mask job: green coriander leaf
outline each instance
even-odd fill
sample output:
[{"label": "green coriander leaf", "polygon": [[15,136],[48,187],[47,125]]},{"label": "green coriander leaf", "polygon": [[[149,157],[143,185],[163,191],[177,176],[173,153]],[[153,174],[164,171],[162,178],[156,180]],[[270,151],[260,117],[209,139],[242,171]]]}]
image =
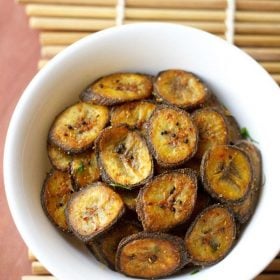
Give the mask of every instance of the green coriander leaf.
[{"label": "green coriander leaf", "polygon": [[81,162],[79,166],[76,170],[77,173],[82,173],[83,172],[85,168],[83,163]]},{"label": "green coriander leaf", "polygon": [[243,139],[247,139],[253,142],[258,144],[258,142],[252,138],[247,128],[246,127],[242,127],[244,128],[241,128],[240,132]]},{"label": "green coriander leaf", "polygon": [[193,275],[201,271],[200,270],[198,267],[197,269],[196,269],[191,272],[190,271],[190,275]]},{"label": "green coriander leaf", "polygon": [[110,183],[110,186],[114,188],[121,188],[129,190],[132,190],[128,187],[120,184],[113,183]]}]

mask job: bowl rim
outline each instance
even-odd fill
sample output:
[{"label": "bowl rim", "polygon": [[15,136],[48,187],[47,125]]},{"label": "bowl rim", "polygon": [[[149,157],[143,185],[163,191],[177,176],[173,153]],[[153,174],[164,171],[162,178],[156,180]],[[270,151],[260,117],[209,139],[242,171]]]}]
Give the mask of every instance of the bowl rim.
[{"label": "bowl rim", "polygon": [[[132,28],[140,28],[153,26],[162,28],[166,27],[170,27],[184,29],[187,31],[199,33],[214,39],[227,48],[229,47],[234,49],[241,54],[246,56],[254,63],[260,67],[256,61],[237,47],[214,35],[204,31],[188,26],[184,26],[172,23],[152,22],[146,22],[144,23],[135,23],[112,27],[89,35],[81,39],[69,46],[52,59],[45,67],[36,74],[23,92],[15,108],[9,123],[4,146],[3,167],[3,172],[5,191],[8,204],[13,220],[22,238],[27,245],[35,254],[48,268],[52,272],[56,274],[57,270],[53,264],[49,260],[32,241],[32,237],[29,232],[28,227],[19,216],[17,206],[13,199],[12,186],[12,181],[11,179],[12,173],[9,169],[9,164],[13,156],[13,150],[10,144],[21,116],[21,111],[25,106],[29,97],[33,95],[34,88],[44,80],[53,69],[74,52],[86,45],[102,39],[102,37],[109,36],[113,33],[124,32]],[[251,274],[254,277],[263,270],[266,266],[279,252],[280,244],[280,240],[278,240],[278,249],[275,245],[273,253],[272,251],[263,258],[262,266],[257,269],[252,269]],[[277,84],[270,76],[267,71],[262,68],[263,74],[268,76],[275,87],[279,89]]]}]

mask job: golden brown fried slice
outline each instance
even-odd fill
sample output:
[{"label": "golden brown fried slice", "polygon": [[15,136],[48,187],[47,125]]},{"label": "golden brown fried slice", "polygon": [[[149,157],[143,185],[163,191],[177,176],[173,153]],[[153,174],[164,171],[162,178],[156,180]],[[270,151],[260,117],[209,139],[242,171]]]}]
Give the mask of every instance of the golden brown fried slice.
[{"label": "golden brown fried slice", "polygon": [[159,233],[151,233],[141,232],[143,233],[135,234],[123,239],[122,240],[119,245],[116,257],[116,269],[127,276],[149,279],[153,279],[167,276],[173,274],[182,268],[187,262],[187,258],[184,249],[184,244],[182,239],[171,235]]},{"label": "golden brown fried slice", "polygon": [[94,237],[111,227],[124,213],[124,204],[120,196],[104,183],[100,182],[97,182],[89,186],[74,194],[68,204],[66,210],[67,221],[69,226],[75,235],[80,239],[85,242],[89,241]]},{"label": "golden brown fried slice", "polygon": [[135,101],[137,102],[132,102],[117,106],[114,107],[111,112],[111,125],[114,126],[122,124],[125,124],[131,127],[137,128],[141,131],[143,131],[144,130],[143,125],[147,122],[155,108],[156,108],[156,104],[150,101]]},{"label": "golden brown fried slice", "polygon": [[262,185],[262,160],[261,155],[259,149],[255,145],[248,141],[243,140],[235,144],[247,153],[251,161],[252,166],[253,176],[252,188],[247,198],[242,202],[240,204],[234,205],[231,207],[237,219],[241,223],[247,222],[252,215],[255,209],[259,196],[260,189]]},{"label": "golden brown fried slice", "polygon": [[80,97],[81,101],[90,102],[94,104],[107,105],[112,105],[126,102],[135,100],[139,100],[147,98],[151,96],[153,87],[151,77],[147,75],[142,74],[130,73],[116,73],[101,78],[97,80],[91,85],[83,92],[81,93]]},{"label": "golden brown fried slice", "polygon": [[71,167],[70,169],[72,178],[74,182],[76,189],[78,190],[98,180],[100,176],[100,170],[97,161],[97,155],[95,151],[93,150],[89,150],[91,151],[85,152],[85,153],[73,156],[73,160],[71,162]]},{"label": "golden brown fried slice", "polygon": [[190,216],[193,210],[195,204],[197,193],[197,178],[193,171],[189,169],[176,170],[164,173],[156,177],[143,188],[141,189],[137,198],[136,210],[145,231],[153,232],[160,231],[166,231],[186,221]]},{"label": "golden brown fried slice", "polygon": [[158,164],[164,167],[174,167],[184,163],[196,153],[198,140],[198,132],[196,127],[187,112],[171,106],[162,105],[157,107],[157,108],[153,113],[147,124],[147,137],[148,143]]},{"label": "golden brown fried slice", "polygon": [[109,112],[107,107],[96,105],[89,104],[81,102],[82,103],[77,103],[69,107],[57,116],[50,130],[49,135],[49,141],[59,147],[66,152],[75,153],[79,153],[84,151],[91,147],[102,129],[103,129],[108,121],[109,117]]},{"label": "golden brown fried slice", "polygon": [[153,161],[145,140],[137,131],[129,129],[126,125],[122,125],[117,127],[110,127],[103,130],[97,142],[98,158],[102,170],[102,179],[108,183],[114,186],[120,185],[129,189],[145,183],[153,176]]},{"label": "golden brown fried slice", "polygon": [[226,121],[223,115],[216,110],[212,108],[204,108],[195,111],[192,115],[193,122],[194,122],[198,129],[199,135],[198,147],[197,152],[195,155],[196,158],[200,159],[209,148],[219,145],[227,144],[229,140],[229,134]]},{"label": "golden brown fried slice", "polygon": [[87,246],[91,252],[95,255],[98,260],[108,266],[115,271],[115,258],[118,246],[122,238],[141,232],[141,225],[125,220],[121,220],[121,221],[117,223],[114,227],[107,232],[96,238],[88,243]]},{"label": "golden brown fried slice", "polygon": [[120,189],[116,191],[119,193],[123,200],[125,205],[129,208],[128,209],[135,211],[136,209],[136,201],[139,191],[139,189],[134,190],[130,190]]},{"label": "golden brown fried slice", "polygon": [[65,210],[67,203],[70,199],[71,195],[74,191],[71,181],[71,179],[68,173],[56,170],[51,170],[53,171],[49,172],[46,178],[41,191],[41,203],[44,211],[47,216],[54,225],[63,231],[70,231],[70,230],[66,222]]},{"label": "golden brown fried slice", "polygon": [[67,171],[69,168],[72,157],[71,155],[66,153],[62,150],[54,145],[48,144],[47,149],[49,159],[53,167],[58,170],[63,171]]},{"label": "golden brown fried slice", "polygon": [[224,206],[217,204],[205,209],[196,219],[188,231],[185,238],[185,246],[186,250],[190,256],[192,263],[198,265],[211,265],[216,263],[223,259],[230,251],[234,243],[236,236],[236,227],[234,218],[230,211]]},{"label": "golden brown fried slice", "polygon": [[154,87],[156,96],[160,99],[170,104],[177,106],[181,108],[188,109],[200,106],[202,104],[207,100],[208,96],[208,90],[206,86],[192,73],[181,70],[174,70],[176,69],[164,71],[159,73],[155,80]]},{"label": "golden brown fried slice", "polygon": [[201,177],[205,188],[210,195],[222,202],[229,203],[240,203],[246,199],[252,186],[252,180],[253,180],[251,164],[249,158],[245,152],[235,146],[221,145],[208,150],[203,157],[201,165]]}]

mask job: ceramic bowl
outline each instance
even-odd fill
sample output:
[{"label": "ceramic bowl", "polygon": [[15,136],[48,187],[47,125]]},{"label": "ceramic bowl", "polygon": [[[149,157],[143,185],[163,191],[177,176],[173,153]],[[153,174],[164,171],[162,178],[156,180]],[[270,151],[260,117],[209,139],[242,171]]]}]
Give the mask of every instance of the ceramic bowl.
[{"label": "ceramic bowl", "polygon": [[[180,68],[194,72],[204,80],[236,117],[241,126],[248,128],[252,137],[256,140],[262,153],[265,182],[255,214],[230,254],[221,262],[190,276],[192,280],[205,279],[222,279],[233,280],[251,279],[263,270],[280,250],[280,222],[279,149],[280,91],[278,86],[259,64],[239,49],[212,35],[189,27],[160,23],[145,23],[115,27],[89,36],[72,45],[60,53],[37,74],[26,89],[19,101],[11,120],[6,140],[4,160],[4,175],[7,198],[11,212],[18,229],[27,245],[49,271],[61,280],[94,279],[128,279],[124,276],[110,270],[95,260],[82,244],[56,230],[43,213],[40,202],[40,190],[49,165],[46,152],[46,141],[49,128],[55,116],[66,107],[78,100],[79,93],[96,78],[113,72],[132,71],[153,74],[165,69]],[[186,279],[186,275],[177,275],[170,278]]]}]

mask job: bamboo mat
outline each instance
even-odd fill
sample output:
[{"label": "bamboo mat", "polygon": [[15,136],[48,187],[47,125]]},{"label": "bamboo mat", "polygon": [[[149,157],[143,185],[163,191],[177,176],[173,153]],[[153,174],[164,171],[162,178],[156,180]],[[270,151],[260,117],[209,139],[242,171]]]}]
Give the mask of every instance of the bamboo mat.
[{"label": "bamboo mat", "polygon": [[[163,21],[192,26],[212,33],[234,43],[260,62],[280,85],[280,0],[157,0],[30,0],[18,0],[18,2],[24,4],[26,12],[29,17],[29,26],[40,31],[41,57],[38,63],[39,70],[53,57],[66,47],[85,36],[103,29],[117,25],[147,21]],[[30,251],[29,256],[32,267],[32,276],[22,276],[22,280],[55,280]],[[256,280],[280,280],[280,254],[262,273]]]}]

